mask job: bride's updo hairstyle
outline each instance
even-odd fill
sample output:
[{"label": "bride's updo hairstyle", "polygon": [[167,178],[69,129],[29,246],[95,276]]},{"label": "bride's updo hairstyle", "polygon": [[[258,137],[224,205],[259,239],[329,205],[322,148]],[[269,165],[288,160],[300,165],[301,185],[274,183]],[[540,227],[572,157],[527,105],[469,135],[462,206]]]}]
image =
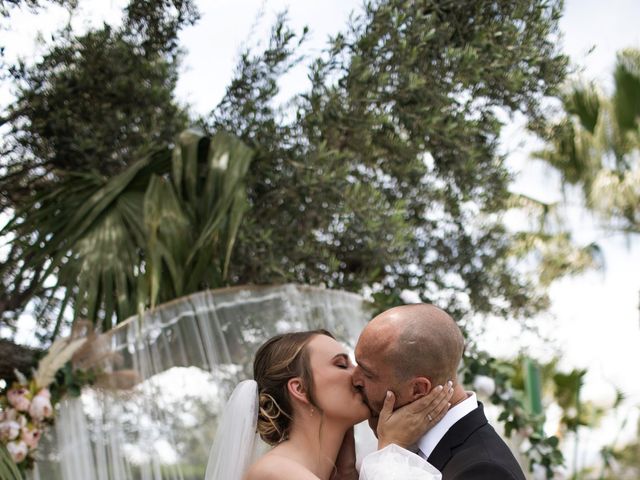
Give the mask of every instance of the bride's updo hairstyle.
[{"label": "bride's updo hairstyle", "polygon": [[320,329],[311,331],[281,334],[271,338],[262,345],[257,351],[254,362],[254,378],[258,385],[259,407],[257,430],[263,440],[270,445],[275,445],[287,439],[289,434],[293,413],[287,385],[289,380],[296,377],[300,377],[309,401],[317,410],[321,412],[316,403],[313,388],[313,379],[311,371],[307,346],[311,339],[317,335],[324,335],[334,338],[328,331]]}]

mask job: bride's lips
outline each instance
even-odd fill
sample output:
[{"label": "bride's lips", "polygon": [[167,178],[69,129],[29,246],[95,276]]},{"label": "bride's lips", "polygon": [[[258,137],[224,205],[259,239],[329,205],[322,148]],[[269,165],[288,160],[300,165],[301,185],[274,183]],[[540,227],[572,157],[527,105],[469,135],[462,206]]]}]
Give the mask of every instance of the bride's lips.
[{"label": "bride's lips", "polygon": [[370,411],[372,416],[373,415],[377,415],[371,407],[366,396],[365,396],[363,391],[359,389],[356,389],[356,393],[360,396],[362,401],[367,407]]}]

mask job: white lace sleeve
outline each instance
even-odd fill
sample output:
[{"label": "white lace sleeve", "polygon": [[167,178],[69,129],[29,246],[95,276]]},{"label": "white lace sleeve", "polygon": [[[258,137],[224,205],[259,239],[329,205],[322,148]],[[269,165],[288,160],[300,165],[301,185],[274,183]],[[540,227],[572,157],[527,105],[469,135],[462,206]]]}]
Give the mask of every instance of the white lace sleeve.
[{"label": "white lace sleeve", "polygon": [[424,459],[417,455],[394,444],[391,444],[383,449],[370,454],[363,459],[360,471],[359,480],[441,480],[441,473]]}]

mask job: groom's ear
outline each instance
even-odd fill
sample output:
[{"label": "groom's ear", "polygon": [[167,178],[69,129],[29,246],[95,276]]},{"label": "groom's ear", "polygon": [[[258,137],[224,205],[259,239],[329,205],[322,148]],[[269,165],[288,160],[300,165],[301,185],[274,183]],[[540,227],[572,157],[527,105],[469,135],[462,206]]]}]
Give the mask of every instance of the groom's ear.
[{"label": "groom's ear", "polygon": [[431,380],[426,377],[415,377],[412,382],[412,394],[414,400],[418,398],[422,397],[426,395],[431,391],[432,385]]},{"label": "groom's ear", "polygon": [[287,388],[290,396],[293,400],[294,398],[308,405],[309,401],[307,397],[306,389],[302,381],[299,377],[294,377],[287,382]]}]

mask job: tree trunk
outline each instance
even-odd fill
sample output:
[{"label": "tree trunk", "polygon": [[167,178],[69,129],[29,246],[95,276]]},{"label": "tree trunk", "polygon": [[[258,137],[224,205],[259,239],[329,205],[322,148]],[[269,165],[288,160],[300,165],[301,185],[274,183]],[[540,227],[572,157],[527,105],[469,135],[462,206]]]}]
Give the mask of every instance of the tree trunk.
[{"label": "tree trunk", "polygon": [[0,339],[0,378],[6,381],[8,387],[17,379],[14,372],[15,368],[27,376],[31,374],[31,369],[36,367],[37,363],[37,355],[42,352],[36,349],[16,344],[10,341],[4,339]]}]

